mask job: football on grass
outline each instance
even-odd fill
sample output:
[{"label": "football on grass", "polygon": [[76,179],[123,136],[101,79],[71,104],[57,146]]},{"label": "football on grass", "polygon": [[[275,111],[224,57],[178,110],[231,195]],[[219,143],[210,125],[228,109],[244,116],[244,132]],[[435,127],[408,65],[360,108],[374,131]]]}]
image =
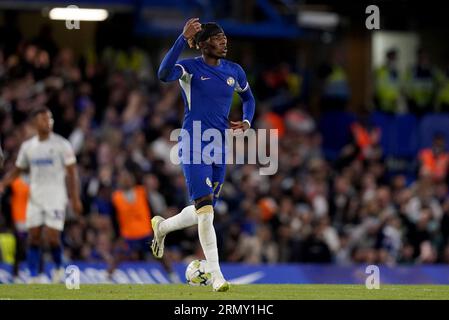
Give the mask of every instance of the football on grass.
[{"label": "football on grass", "polygon": [[189,285],[196,286],[207,286],[211,284],[212,280],[211,273],[206,272],[206,260],[194,260],[187,266],[185,274],[186,280]]}]

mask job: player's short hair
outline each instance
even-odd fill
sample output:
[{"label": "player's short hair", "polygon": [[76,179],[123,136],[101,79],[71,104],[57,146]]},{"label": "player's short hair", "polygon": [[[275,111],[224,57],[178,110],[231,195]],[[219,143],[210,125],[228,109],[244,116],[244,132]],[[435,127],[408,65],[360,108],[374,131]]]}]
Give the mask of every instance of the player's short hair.
[{"label": "player's short hair", "polygon": [[220,25],[214,22],[207,22],[209,23],[205,23],[201,24],[201,31],[197,32],[195,36],[189,39],[188,40],[189,45],[192,49],[193,48],[199,49],[199,43],[203,41],[205,41],[209,38],[220,33],[224,33],[224,31]]},{"label": "player's short hair", "polygon": [[31,120],[35,118],[38,115],[42,113],[51,112],[49,108],[45,106],[41,106],[43,107],[38,107],[32,110],[30,114],[30,118]]}]

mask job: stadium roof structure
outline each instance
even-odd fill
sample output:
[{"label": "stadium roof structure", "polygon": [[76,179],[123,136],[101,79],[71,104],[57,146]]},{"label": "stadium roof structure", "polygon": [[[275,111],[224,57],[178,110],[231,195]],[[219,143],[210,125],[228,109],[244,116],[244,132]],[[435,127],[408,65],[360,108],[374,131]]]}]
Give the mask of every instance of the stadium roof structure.
[{"label": "stadium roof structure", "polygon": [[297,24],[297,9],[290,4],[291,0],[285,0],[281,1],[284,11],[275,6],[268,0],[256,0],[253,12],[258,17],[256,21],[244,22],[234,18],[229,18],[225,14],[224,18],[217,17],[217,11],[221,14],[227,13],[218,8],[226,7],[227,3],[223,0],[206,1],[194,0],[76,0],[7,0],[0,2],[0,8],[31,11],[36,10],[49,10],[54,7],[67,7],[74,4],[83,8],[105,8],[112,14],[117,13],[127,13],[134,16],[134,30],[136,34],[145,36],[162,37],[177,35],[182,28],[187,18],[197,15],[203,21],[216,21],[221,24],[228,34],[233,36],[254,37],[298,38],[304,35],[303,29]]},{"label": "stadium roof structure", "polygon": [[[134,33],[139,36],[164,37],[172,37],[179,33],[187,19],[191,17],[199,17],[201,21],[216,21],[221,24],[228,34],[232,36],[259,38],[295,39],[303,38],[318,39],[320,34],[338,32],[338,27],[348,27],[355,30],[364,30],[366,17],[365,8],[374,1],[367,0],[354,1],[346,0],[256,0],[246,13],[239,13],[233,12],[232,1],[224,0],[82,0],[1,0],[0,9],[9,9],[23,11],[37,11],[46,12],[55,7],[65,7],[76,5],[82,8],[103,8],[108,10],[111,16],[119,14],[126,14],[132,17]],[[417,0],[378,0],[373,2],[380,7],[382,26],[383,30],[413,30],[419,28],[434,28],[449,30],[449,26],[446,22],[446,10],[442,10],[436,3],[437,0],[428,0],[428,5],[424,6]],[[324,26],[332,20],[333,26]],[[308,13],[308,19],[302,19]],[[303,21],[308,21],[308,25],[304,24]],[[248,19],[247,15],[253,16]]]},{"label": "stadium roof structure", "polygon": [[298,38],[303,35],[303,31],[296,22],[295,11],[290,11],[288,15],[282,13],[267,0],[256,0],[254,10],[261,18],[256,21],[246,22],[238,21],[237,19],[216,17],[215,13],[216,9],[224,1],[213,1],[215,8],[210,4],[202,4],[202,1],[194,1],[166,0],[162,1],[154,0],[143,0],[141,10],[138,10],[139,14],[139,19],[136,28],[137,33],[158,36],[164,36],[177,34],[184,24],[186,17],[195,16],[199,16],[202,21],[216,21],[225,29],[227,34],[235,36],[254,37]]}]

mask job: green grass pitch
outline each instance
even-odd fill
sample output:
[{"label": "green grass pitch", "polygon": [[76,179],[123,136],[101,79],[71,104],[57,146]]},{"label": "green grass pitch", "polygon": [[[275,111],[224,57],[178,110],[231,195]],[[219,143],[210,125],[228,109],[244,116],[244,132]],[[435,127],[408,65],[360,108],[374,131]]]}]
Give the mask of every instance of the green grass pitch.
[{"label": "green grass pitch", "polygon": [[91,285],[81,285],[79,290],[69,290],[63,285],[42,284],[38,285],[25,285],[21,284],[11,285],[0,285],[0,300],[7,299],[84,299],[88,300],[101,299],[164,300],[274,300],[278,299],[297,300],[358,299],[365,300],[377,299],[381,300],[392,299],[410,300],[417,299],[440,299],[449,300],[449,286],[443,285],[381,285],[380,289],[369,290],[363,285],[237,285],[232,285],[230,291],[223,293],[212,292],[210,287],[193,287],[186,285],[125,285],[111,284],[101,285],[97,284]]}]

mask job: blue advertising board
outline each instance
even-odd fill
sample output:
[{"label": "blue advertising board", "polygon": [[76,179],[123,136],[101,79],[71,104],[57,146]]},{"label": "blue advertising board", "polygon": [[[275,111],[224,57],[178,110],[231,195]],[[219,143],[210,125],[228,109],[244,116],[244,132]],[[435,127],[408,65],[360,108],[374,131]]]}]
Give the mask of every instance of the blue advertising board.
[{"label": "blue advertising board", "polygon": [[[365,265],[342,266],[317,264],[296,264],[252,265],[229,263],[222,263],[222,270],[225,276],[234,284],[358,284],[364,284],[369,274]],[[159,263],[155,262],[145,263],[146,262],[123,263],[116,269],[112,276],[108,277],[106,264],[97,263],[73,262],[80,269],[80,283],[108,283],[165,284],[170,282],[167,274]],[[380,266],[380,283],[385,284],[449,284],[449,265],[421,265],[417,266],[398,266],[394,267]],[[11,273],[12,269],[11,265],[0,264],[0,283],[11,283],[13,279]],[[19,281],[26,282],[30,276],[26,265],[22,263],[19,274]],[[41,278],[43,282],[50,282],[50,276],[52,268],[52,264],[46,264],[44,273]],[[173,267],[183,281],[186,264],[177,263]]]}]

